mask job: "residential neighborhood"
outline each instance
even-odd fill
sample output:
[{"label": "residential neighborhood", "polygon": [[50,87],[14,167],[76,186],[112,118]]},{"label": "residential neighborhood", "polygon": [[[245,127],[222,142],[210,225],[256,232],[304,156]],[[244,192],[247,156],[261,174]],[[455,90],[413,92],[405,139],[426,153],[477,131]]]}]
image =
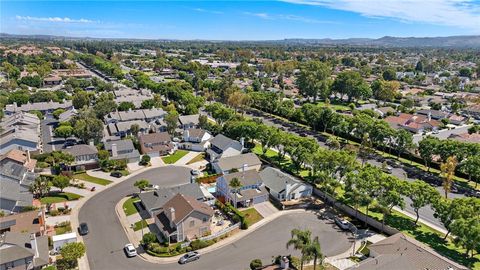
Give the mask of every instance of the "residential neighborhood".
[{"label": "residential neighborhood", "polygon": [[[315,1],[252,1],[250,7],[241,1],[211,3],[184,1],[182,9],[168,1],[151,1],[155,23],[136,23],[152,12],[141,2],[136,3],[139,11],[130,12],[129,2],[109,1],[111,14],[98,19],[96,6],[107,2],[77,3],[60,1],[57,8],[44,1],[30,2],[31,8],[82,12],[79,18],[21,14],[28,8],[24,2],[6,3],[5,14],[22,26],[25,32],[0,32],[0,269],[90,270],[129,269],[292,269],[296,270],[411,269],[480,269],[480,61],[478,36],[462,35],[427,37],[417,34],[407,38],[413,22],[427,9],[418,3],[410,3],[412,18],[373,13],[374,6],[385,8],[385,2],[366,1],[368,11],[357,12],[333,2]],[[223,21],[202,38],[182,38],[180,20],[186,13],[203,25],[207,19]],[[332,38],[311,39],[292,36],[289,28],[304,34],[306,25],[331,26]],[[341,15],[313,18],[312,13],[324,10],[347,11],[368,21],[353,25]],[[457,6],[442,7],[430,2],[433,25],[446,28],[459,26],[435,22]],[[393,30],[380,25],[379,17],[406,31],[381,38],[366,33],[381,28],[385,36]],[[178,36],[164,39],[155,35],[160,27],[168,33],[178,27]],[[248,26],[252,38],[235,39],[238,30]],[[113,13],[119,21],[125,16],[133,20],[121,22],[122,32],[110,21]],[[152,35],[136,36],[134,32],[150,26]],[[394,0],[389,10],[404,9],[406,4]],[[260,38],[256,33],[268,24],[271,29]],[[477,3],[458,2],[475,10]],[[167,17],[162,7],[174,10]],[[97,24],[102,29],[84,30]],[[285,32],[281,39],[269,38]],[[292,15],[301,9],[305,16]]]}]

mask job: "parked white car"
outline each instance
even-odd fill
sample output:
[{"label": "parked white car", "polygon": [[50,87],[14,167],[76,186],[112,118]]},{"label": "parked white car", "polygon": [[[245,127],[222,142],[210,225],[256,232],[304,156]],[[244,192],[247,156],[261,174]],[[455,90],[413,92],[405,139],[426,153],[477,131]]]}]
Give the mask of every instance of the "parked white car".
[{"label": "parked white car", "polygon": [[133,257],[137,256],[137,252],[134,246],[132,245],[134,244],[129,243],[125,245],[124,249],[127,256],[128,257]]}]

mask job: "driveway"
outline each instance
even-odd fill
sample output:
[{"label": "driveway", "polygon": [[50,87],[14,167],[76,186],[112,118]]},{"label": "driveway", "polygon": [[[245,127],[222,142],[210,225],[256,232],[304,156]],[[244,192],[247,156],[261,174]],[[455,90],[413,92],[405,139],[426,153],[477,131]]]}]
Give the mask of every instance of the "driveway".
[{"label": "driveway", "polygon": [[260,215],[262,215],[264,218],[269,216],[279,211],[273,204],[268,201],[267,202],[259,203],[260,204],[255,204],[254,207]]},{"label": "driveway", "polygon": [[[122,249],[128,240],[115,212],[115,206],[120,199],[136,191],[132,184],[139,179],[149,179],[152,183],[170,186],[189,182],[189,168],[172,166],[159,167],[137,175],[92,197],[81,209],[79,215],[79,221],[88,223],[91,232],[83,238],[86,245],[89,263],[91,270],[128,269],[176,269],[180,268],[177,263],[169,264],[151,264],[138,257],[127,259]],[[237,242],[203,255],[201,259],[195,262],[180,267],[184,269],[207,269],[211,270],[224,269],[246,269],[252,259],[259,258],[265,262],[271,262],[273,256],[299,253],[291,249],[287,250],[285,245],[290,237],[290,232],[293,228],[308,229],[312,231],[313,236],[319,236],[323,253],[327,256],[345,252],[350,246],[350,241],[347,234],[339,231],[331,222],[319,219],[316,212],[302,212],[280,217],[251,233]]]}]

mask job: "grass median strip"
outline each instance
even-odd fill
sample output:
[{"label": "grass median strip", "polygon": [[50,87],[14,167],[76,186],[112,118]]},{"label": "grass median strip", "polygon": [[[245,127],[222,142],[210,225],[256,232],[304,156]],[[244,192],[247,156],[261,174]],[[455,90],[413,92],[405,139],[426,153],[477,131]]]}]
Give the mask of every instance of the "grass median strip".
[{"label": "grass median strip", "polygon": [[73,175],[73,178],[89,182],[106,186],[107,185],[111,183],[112,183],[112,181],[96,177],[91,176],[86,173],[80,173],[82,174],[77,174]]},{"label": "grass median strip", "polygon": [[173,164],[188,153],[188,151],[182,150],[177,150],[176,152],[171,155],[167,156],[162,158],[165,163],[168,164]]}]

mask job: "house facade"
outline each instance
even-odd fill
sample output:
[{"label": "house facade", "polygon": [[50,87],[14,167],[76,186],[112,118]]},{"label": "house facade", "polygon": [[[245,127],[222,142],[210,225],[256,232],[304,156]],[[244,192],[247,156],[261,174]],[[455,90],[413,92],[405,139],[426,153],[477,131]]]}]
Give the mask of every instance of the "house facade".
[{"label": "house facade", "polygon": [[133,143],[129,138],[124,140],[120,140],[110,141],[105,142],[104,147],[108,151],[110,155],[110,159],[115,160],[126,160],[128,163],[139,162],[140,158],[140,154],[138,150],[134,147]]},{"label": "house facade", "polygon": [[183,135],[183,142],[179,146],[183,149],[194,151],[204,151],[210,146],[210,142],[209,141],[212,137],[210,133],[208,131],[201,129],[193,128],[188,129],[184,130]]},{"label": "house facade", "polygon": [[176,145],[172,141],[170,134],[166,132],[162,132],[158,133],[143,134],[139,136],[139,141],[142,154],[147,154],[152,157],[156,157],[171,154],[176,150]]},{"label": "house facade", "polygon": [[213,161],[220,158],[225,157],[233,156],[241,154],[243,150],[243,140],[239,141],[233,140],[221,134],[216,135],[210,142],[210,148],[206,152],[209,161]]},{"label": "house facade", "polygon": [[[224,201],[230,203],[235,207],[248,207],[252,205],[264,202],[268,200],[268,192],[265,187],[260,176],[256,170],[250,170],[246,171],[238,172],[220,176],[216,182],[216,188],[217,196],[223,197]],[[232,180],[237,179],[240,183],[240,187],[232,187]]]},{"label": "house facade", "polygon": [[74,157],[74,163],[69,166],[76,170],[81,168],[88,169],[98,168],[98,151],[96,147],[92,145],[83,144],[79,144],[62,150],[63,151],[70,154]]},{"label": "house facade", "polygon": [[261,167],[262,163],[255,153],[247,153],[228,157],[223,157],[213,162],[212,163],[212,167],[216,173],[221,174],[227,174],[232,172],[246,170],[244,171],[250,170],[254,170],[259,171]]},{"label": "house facade", "polygon": [[155,223],[166,239],[170,242],[180,242],[192,240],[206,235],[210,233],[210,228],[214,212],[212,208],[206,204],[198,201],[196,199],[179,193],[166,202],[162,208],[162,211],[155,215]]},{"label": "house facade", "polygon": [[267,167],[259,173],[262,180],[266,188],[273,197],[279,201],[287,201],[310,197],[312,195],[313,187],[297,179],[292,176],[281,171],[275,168]]}]

